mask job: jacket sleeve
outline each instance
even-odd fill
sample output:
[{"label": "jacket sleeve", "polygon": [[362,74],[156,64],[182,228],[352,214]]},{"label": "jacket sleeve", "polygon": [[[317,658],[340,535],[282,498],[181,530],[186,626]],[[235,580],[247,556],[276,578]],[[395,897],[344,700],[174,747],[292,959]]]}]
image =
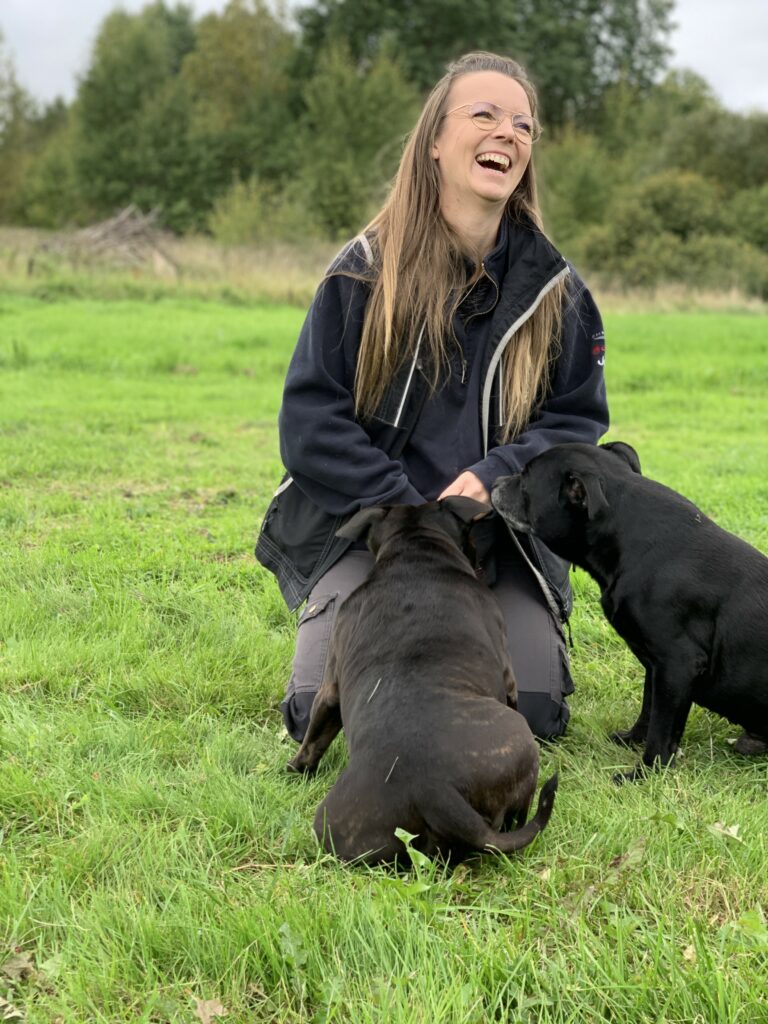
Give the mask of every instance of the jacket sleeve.
[{"label": "jacket sleeve", "polygon": [[533,458],[556,444],[578,442],[595,444],[608,429],[609,417],[604,380],[605,338],[601,317],[592,296],[580,278],[572,270],[572,284],[564,310],[560,354],[557,360],[550,392],[525,429],[512,443],[492,448],[484,459],[469,468],[489,491],[497,476],[517,473]]},{"label": "jacket sleeve", "polygon": [[345,515],[362,507],[381,503],[418,504],[425,500],[408,481],[401,465],[373,444],[363,426],[356,420],[353,390],[356,361],[368,291],[366,283],[337,272],[326,278],[319,288],[302,328],[287,374],[279,420],[280,451],[284,466],[300,489],[320,508],[334,515]]}]

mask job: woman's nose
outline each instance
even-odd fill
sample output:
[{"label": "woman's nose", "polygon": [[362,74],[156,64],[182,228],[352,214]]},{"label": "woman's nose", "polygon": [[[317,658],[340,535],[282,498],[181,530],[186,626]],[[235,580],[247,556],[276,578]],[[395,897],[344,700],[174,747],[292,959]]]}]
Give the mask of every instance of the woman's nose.
[{"label": "woman's nose", "polygon": [[512,116],[510,115],[505,115],[498,125],[493,135],[500,138],[502,137],[514,141],[518,140]]}]

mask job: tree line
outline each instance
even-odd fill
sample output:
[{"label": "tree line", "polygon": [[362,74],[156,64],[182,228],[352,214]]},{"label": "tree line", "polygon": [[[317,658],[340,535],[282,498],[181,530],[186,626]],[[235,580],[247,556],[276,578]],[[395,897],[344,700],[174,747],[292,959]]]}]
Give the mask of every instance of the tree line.
[{"label": "tree line", "polygon": [[545,134],[536,151],[547,229],[569,255],[591,268],[608,270],[626,283],[649,284],[669,277],[709,286],[736,286],[768,296],[768,113],[737,114],[722,107],[705,81],[690,72],[667,73],[673,0],[441,0],[321,0],[293,11],[258,0],[231,0],[222,12],[195,19],[190,7],[159,1],[134,14],[116,9],[103,20],[73,101],[41,105],[22,88],[0,38],[0,222],[60,229],[108,216],[127,204],[160,210],[164,226],[178,233],[205,232],[232,243],[345,237],[356,232],[380,203],[423,98],[449,60],[473,48],[511,54],[527,67],[539,90]]}]

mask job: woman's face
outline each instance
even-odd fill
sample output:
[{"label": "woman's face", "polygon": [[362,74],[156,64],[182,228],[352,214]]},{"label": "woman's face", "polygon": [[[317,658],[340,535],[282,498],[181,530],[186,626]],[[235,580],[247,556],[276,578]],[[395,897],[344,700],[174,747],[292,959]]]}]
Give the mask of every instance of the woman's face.
[{"label": "woman's face", "polygon": [[516,81],[499,72],[483,71],[468,73],[455,80],[450,89],[445,104],[446,115],[442,118],[431,156],[437,161],[440,180],[440,197],[443,210],[491,205],[498,206],[500,213],[522,178],[531,157],[531,143],[522,141],[515,135],[510,116],[488,130],[478,127],[468,115],[471,105],[483,100],[511,114],[531,115],[529,100],[523,87]]}]

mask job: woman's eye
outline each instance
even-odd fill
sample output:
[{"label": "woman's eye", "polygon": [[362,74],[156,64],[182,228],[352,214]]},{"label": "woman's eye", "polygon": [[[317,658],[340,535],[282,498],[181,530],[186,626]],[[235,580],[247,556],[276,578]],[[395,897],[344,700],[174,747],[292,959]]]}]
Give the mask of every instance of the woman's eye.
[{"label": "woman's eye", "polygon": [[529,134],[532,132],[532,127],[531,123],[523,121],[524,122],[519,122],[515,121],[515,129],[523,132]]},{"label": "woman's eye", "polygon": [[495,120],[494,115],[488,110],[482,109],[478,111],[474,116],[481,119],[491,121]]}]

